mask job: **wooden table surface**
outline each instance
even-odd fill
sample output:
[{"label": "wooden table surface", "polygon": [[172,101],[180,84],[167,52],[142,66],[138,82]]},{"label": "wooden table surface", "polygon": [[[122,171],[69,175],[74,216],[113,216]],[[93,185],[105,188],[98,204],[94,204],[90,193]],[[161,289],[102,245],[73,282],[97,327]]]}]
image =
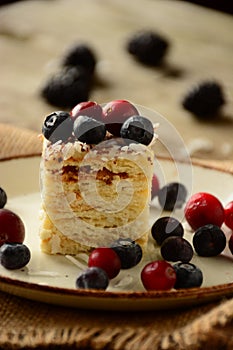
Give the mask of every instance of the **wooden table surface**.
[{"label": "wooden table surface", "polygon": [[[36,1],[22,1],[0,8],[0,123],[8,123],[40,132],[42,121],[46,115],[58,108],[45,104],[39,93],[41,86],[52,72],[59,70],[61,57],[68,46],[77,41],[85,42],[91,46],[97,55],[98,62],[96,75],[98,82],[94,87],[89,98],[103,104],[114,99],[127,99],[133,102],[150,108],[160,113],[166,122],[171,123],[178,135],[185,143],[192,156],[208,159],[220,159],[229,160],[233,159],[233,45],[233,25],[232,16],[183,1],[119,0],[68,0]],[[216,121],[200,122],[181,107],[181,100],[188,89],[195,84],[207,79],[214,79],[222,83],[227,102]],[[151,29],[165,36],[170,42],[170,48],[163,67],[157,68],[148,68],[138,63],[126,52],[125,45],[129,37],[140,29]],[[169,133],[168,141],[173,138]]]}]

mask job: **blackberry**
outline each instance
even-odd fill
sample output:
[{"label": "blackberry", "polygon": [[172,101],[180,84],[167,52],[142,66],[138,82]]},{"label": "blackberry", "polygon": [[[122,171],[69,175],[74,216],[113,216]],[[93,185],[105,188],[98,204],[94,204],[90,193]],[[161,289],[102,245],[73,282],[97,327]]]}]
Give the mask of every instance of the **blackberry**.
[{"label": "blackberry", "polygon": [[207,119],[212,117],[216,115],[220,108],[225,102],[223,91],[221,86],[219,83],[212,81],[205,81],[191,88],[191,90],[183,97],[182,104],[184,108],[198,117]]},{"label": "blackberry", "polygon": [[97,62],[95,55],[93,51],[88,45],[82,44],[75,44],[70,47],[65,54],[62,61],[62,65],[65,67],[80,67],[80,66],[87,71],[91,73],[93,73],[96,65],[96,60]]},{"label": "blackberry", "polygon": [[155,66],[159,65],[162,61],[167,51],[169,46],[169,42],[163,37],[157,33],[147,30],[149,31],[141,31],[135,34],[128,40],[127,47],[127,51],[135,57],[139,61],[147,65]]},{"label": "blackberry", "polygon": [[50,104],[60,108],[73,108],[77,103],[88,100],[91,86],[91,76],[84,70],[80,67],[78,68],[73,67],[71,68],[65,68],[60,71],[56,74],[48,79],[41,91],[42,97]]}]

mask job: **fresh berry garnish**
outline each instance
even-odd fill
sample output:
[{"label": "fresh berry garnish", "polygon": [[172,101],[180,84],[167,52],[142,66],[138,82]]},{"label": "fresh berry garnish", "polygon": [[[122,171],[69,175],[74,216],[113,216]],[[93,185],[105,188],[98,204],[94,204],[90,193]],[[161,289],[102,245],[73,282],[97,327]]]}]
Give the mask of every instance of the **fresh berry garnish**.
[{"label": "fresh berry garnish", "polygon": [[4,189],[0,187],[0,208],[4,208],[5,204],[6,206],[7,200],[7,195]]},{"label": "fresh berry garnish", "polygon": [[229,240],[228,245],[231,252],[233,255],[233,233],[232,233]]},{"label": "fresh berry garnish", "polygon": [[152,140],[154,136],[154,132],[153,125],[150,120],[142,116],[136,115],[138,116],[133,116],[127,119],[123,124],[121,128],[120,133],[121,137],[126,140],[127,143],[133,142],[137,142],[145,145],[149,145]]},{"label": "fresh berry garnish", "polygon": [[5,243],[23,243],[23,242],[25,238],[25,227],[23,222],[19,216],[13,212],[7,209],[0,209],[0,246],[4,244]]},{"label": "fresh berry garnish", "polygon": [[152,199],[158,195],[159,189],[160,187],[159,180],[156,174],[153,174],[152,181],[151,195],[151,199]]},{"label": "fresh berry garnish", "polygon": [[0,248],[0,261],[1,265],[10,270],[19,269],[27,265],[30,260],[31,256],[30,250],[29,249],[26,245],[17,243],[4,243]]},{"label": "fresh berry garnish", "polygon": [[134,105],[128,101],[124,100],[113,100],[105,105],[103,108],[103,120],[106,125],[107,130],[113,135],[119,137],[120,135],[120,131],[123,123],[130,117],[139,114],[138,111]]},{"label": "fresh berry garnish", "polygon": [[187,196],[187,192],[186,188],[183,184],[176,182],[172,182],[167,184],[160,189],[158,193],[158,197],[159,203],[163,209],[167,211],[171,211],[176,208],[181,208],[185,202]]},{"label": "fresh berry garnish", "polygon": [[218,198],[211,194],[204,192],[199,192],[192,195],[186,204],[184,211],[186,220],[194,231],[198,228],[207,224],[212,224],[221,227],[224,221],[225,217],[224,209],[221,203]]},{"label": "fresh berry garnish", "polygon": [[203,276],[202,272],[196,265],[189,263],[184,263],[180,262],[182,263],[177,263],[173,265],[173,267],[176,272],[176,282],[174,286],[175,289],[188,288],[200,287],[203,281]]},{"label": "fresh berry garnish", "polygon": [[164,240],[161,246],[161,254],[163,258],[165,260],[174,262],[179,261],[187,263],[188,262],[192,259],[193,255],[193,250],[192,246],[187,240],[182,237],[179,237],[173,236]]},{"label": "fresh berry garnish", "polygon": [[41,90],[41,94],[44,99],[50,104],[57,107],[62,108],[73,108],[77,103],[88,100],[91,87],[92,83],[92,77],[86,71],[81,68],[71,67],[73,68],[65,68],[60,71],[48,79],[44,85]]},{"label": "fresh berry garnish", "polygon": [[138,244],[130,239],[119,239],[112,243],[110,247],[116,252],[120,259],[121,263],[121,268],[123,269],[127,269],[131,268],[135,266],[141,261],[142,257],[142,249],[139,244]]},{"label": "fresh berry garnish", "polygon": [[226,205],[224,211],[225,209],[225,223],[229,228],[233,230],[233,201],[230,202]]},{"label": "fresh berry garnish", "polygon": [[127,47],[127,51],[135,57],[139,61],[147,65],[155,66],[160,65],[169,47],[169,42],[164,37],[159,34],[152,31],[146,30],[148,31],[141,31],[136,33],[128,40]]},{"label": "fresh berry garnish", "polygon": [[121,267],[121,262],[119,257],[116,252],[112,249],[107,247],[100,247],[95,249],[91,252],[91,253],[88,260],[88,266],[90,267],[94,267],[92,266],[98,267],[104,270],[107,274],[109,279],[111,279],[117,276],[120,271]]},{"label": "fresh berry garnish", "polygon": [[76,287],[80,289],[91,289],[104,290],[108,287],[109,281],[107,273],[102,269],[98,267],[89,267],[79,275],[76,281]]},{"label": "fresh berry garnish", "polygon": [[169,237],[174,236],[183,237],[184,233],[184,230],[182,224],[176,219],[172,217],[166,216],[167,217],[162,217],[156,220],[153,225],[151,231],[153,239],[154,238],[158,245],[162,245],[163,241]]},{"label": "fresh berry garnish", "polygon": [[89,144],[97,144],[104,140],[106,133],[106,129],[105,124],[90,117],[86,116],[79,116],[74,122],[74,129],[73,127],[74,134],[79,141]]},{"label": "fresh berry garnish", "polygon": [[144,286],[146,290],[150,291],[155,290],[168,290],[173,288],[175,284],[176,280],[176,273],[172,265],[164,260],[158,260],[149,263],[145,266],[141,272],[141,279]]},{"label": "fresh berry garnish", "polygon": [[184,108],[192,113],[198,117],[207,119],[215,116],[219,110],[221,106],[225,103],[225,101],[221,85],[216,82],[212,81],[207,81],[199,84],[193,87],[184,97],[182,104]]},{"label": "fresh berry garnish", "polygon": [[225,249],[226,245],[226,237],[224,233],[218,226],[210,224],[209,224],[198,228],[195,232],[193,238],[193,245],[195,250],[198,255],[207,257],[216,256],[218,255]]},{"label": "fresh berry garnish", "polygon": [[80,67],[80,66],[90,73],[93,73],[97,62],[95,55],[93,51],[88,45],[84,44],[74,44],[69,48],[67,49],[62,61],[62,65],[65,66],[70,67]]},{"label": "fresh berry garnish", "polygon": [[64,142],[68,140],[71,136],[73,131],[73,121],[70,117],[70,114],[66,112],[60,111],[56,111],[47,116],[44,121],[42,128],[42,132],[45,138],[53,143],[54,143],[60,140]]},{"label": "fresh berry garnish", "polygon": [[103,113],[102,108],[98,103],[91,101],[87,101],[85,102],[81,102],[74,107],[71,112],[71,117],[74,119],[82,115],[83,116],[88,116],[99,121],[103,121]]}]

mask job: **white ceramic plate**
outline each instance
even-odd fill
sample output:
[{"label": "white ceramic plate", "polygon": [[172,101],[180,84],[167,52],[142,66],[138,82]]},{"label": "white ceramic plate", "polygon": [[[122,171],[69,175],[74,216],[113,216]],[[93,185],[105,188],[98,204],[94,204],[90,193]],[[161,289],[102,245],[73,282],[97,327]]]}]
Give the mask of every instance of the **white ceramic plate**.
[{"label": "white ceramic plate", "polygon": [[[78,266],[66,257],[62,256],[50,256],[40,252],[38,235],[40,202],[39,172],[40,156],[0,161],[0,186],[4,188],[8,195],[8,202],[6,208],[10,209],[19,214],[26,226],[26,238],[25,242],[30,248],[32,257],[27,267],[20,270],[9,271],[0,266],[0,289],[18,296],[39,301],[61,305],[84,308],[95,309],[122,310],[147,310],[169,308],[175,308],[202,303],[233,295],[233,259],[227,248],[222,256],[211,258],[202,258],[195,255],[192,261],[202,269],[204,276],[203,287],[181,290],[146,292],[140,281],[140,271],[147,261],[159,258],[159,249],[154,247],[152,239],[149,246],[149,251],[137,267],[123,271],[112,281],[110,287],[105,291],[79,290],[75,288],[75,281],[80,271],[85,268],[85,264],[80,260]],[[224,204],[233,198],[233,178],[232,174],[196,165],[174,163],[165,159],[157,159],[156,168],[161,184],[170,181],[179,181],[185,183],[190,194],[199,191],[205,191],[216,195]],[[151,223],[162,214],[156,199],[151,204]],[[183,221],[183,210],[177,210],[170,214]],[[186,238],[192,240],[192,233],[187,229]],[[231,234],[225,227],[226,235]]]}]

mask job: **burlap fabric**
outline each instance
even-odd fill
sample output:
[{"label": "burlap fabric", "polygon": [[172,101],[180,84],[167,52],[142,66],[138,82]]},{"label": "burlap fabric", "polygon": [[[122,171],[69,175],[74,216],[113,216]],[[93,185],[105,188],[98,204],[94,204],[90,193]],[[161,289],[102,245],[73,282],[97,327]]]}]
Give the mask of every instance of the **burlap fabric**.
[{"label": "burlap fabric", "polygon": [[[124,350],[150,350],[161,349],[165,350],[181,349],[188,350],[207,349],[214,350],[218,349],[233,350],[233,299],[223,299],[213,303],[180,310],[136,312],[116,312],[81,310],[45,304],[23,299],[0,291],[0,349],[53,349]],[[0,159],[9,158],[21,155],[29,155],[41,153],[41,144],[35,132],[6,125],[0,124]],[[219,167],[228,168],[233,172],[233,164],[229,162],[222,163],[212,161],[211,164]]]}]

